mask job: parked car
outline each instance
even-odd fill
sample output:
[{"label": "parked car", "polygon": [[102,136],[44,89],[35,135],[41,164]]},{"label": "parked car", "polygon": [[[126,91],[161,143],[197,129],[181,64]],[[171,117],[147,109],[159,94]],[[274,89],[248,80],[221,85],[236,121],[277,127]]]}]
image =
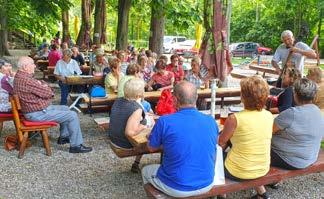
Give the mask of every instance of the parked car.
[{"label": "parked car", "polygon": [[261,44],[252,42],[241,42],[243,43],[238,43],[234,50],[231,51],[231,55],[234,57],[254,57],[258,54],[262,54],[263,55],[267,54],[271,54],[272,50],[271,48],[263,47]]},{"label": "parked car", "polygon": [[175,53],[175,48],[179,42],[183,42],[186,41],[186,37],[180,36],[164,36],[163,45],[163,53],[171,53],[171,54]]},{"label": "parked car", "polygon": [[195,40],[187,40],[183,42],[179,42],[176,46],[175,44],[175,50],[174,48],[175,53],[179,55],[183,55],[185,51],[192,51],[193,48],[195,44]]}]

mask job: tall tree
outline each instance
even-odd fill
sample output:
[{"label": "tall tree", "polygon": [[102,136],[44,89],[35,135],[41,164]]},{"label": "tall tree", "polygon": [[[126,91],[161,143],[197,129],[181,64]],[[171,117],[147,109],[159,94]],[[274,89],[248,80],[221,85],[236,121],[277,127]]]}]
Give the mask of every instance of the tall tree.
[{"label": "tall tree", "polygon": [[67,9],[62,9],[62,38],[63,42],[68,42],[69,36],[70,38],[69,29],[69,10]]},{"label": "tall tree", "polygon": [[151,3],[151,19],[150,30],[149,45],[149,49],[157,53],[158,57],[159,56],[163,53],[163,39],[164,35],[165,19],[165,10],[164,12],[165,4],[165,0],[158,0],[154,1],[152,0]]},{"label": "tall tree", "polygon": [[124,50],[127,48],[128,42],[128,27],[129,15],[129,11],[131,6],[132,0],[118,0],[118,19],[117,32],[116,45],[116,49],[120,50]]},{"label": "tall tree", "polygon": [[96,0],[95,7],[95,22],[93,40],[94,44],[99,44],[106,43],[106,23],[107,25],[106,18],[106,1],[104,0]]},{"label": "tall tree", "polygon": [[93,8],[93,5],[91,0],[82,0],[81,4],[82,14],[82,18],[81,27],[78,36],[77,40],[77,44],[80,46],[86,45],[88,49],[89,48],[90,48],[92,42],[91,41],[90,28],[91,30],[91,19],[90,19]]},{"label": "tall tree", "polygon": [[0,56],[9,55],[10,55],[9,51],[8,50],[8,30],[7,23],[8,25],[7,17],[7,13],[8,1],[6,0],[1,0],[0,3]]}]

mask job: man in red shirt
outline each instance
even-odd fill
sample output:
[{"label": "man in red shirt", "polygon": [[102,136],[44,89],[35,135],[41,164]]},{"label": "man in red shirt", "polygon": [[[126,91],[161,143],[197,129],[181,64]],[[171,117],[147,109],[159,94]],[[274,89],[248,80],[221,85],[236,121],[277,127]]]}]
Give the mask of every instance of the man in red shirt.
[{"label": "man in red shirt", "polygon": [[58,140],[58,144],[63,144],[70,143],[69,153],[84,153],[92,151],[92,147],[87,147],[83,145],[83,139],[78,116],[75,112],[70,110],[67,106],[59,105],[53,105],[51,104],[54,94],[52,90],[46,82],[37,80],[38,79],[33,78],[34,71],[36,67],[33,60],[29,57],[21,57],[18,62],[18,70],[15,76],[14,83],[14,93],[18,95],[20,102],[21,106],[21,110],[25,118],[32,121],[52,121],[56,122],[60,124],[60,136]]}]

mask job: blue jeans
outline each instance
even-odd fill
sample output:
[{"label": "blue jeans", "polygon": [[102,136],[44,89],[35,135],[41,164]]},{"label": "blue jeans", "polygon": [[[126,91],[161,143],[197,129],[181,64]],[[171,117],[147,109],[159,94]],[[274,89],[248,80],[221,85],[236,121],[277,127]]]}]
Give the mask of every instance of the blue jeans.
[{"label": "blue jeans", "polygon": [[68,95],[70,91],[70,86],[66,84],[62,83],[62,81],[59,81],[59,85],[61,90],[61,98],[60,105],[67,105],[67,101]]},{"label": "blue jeans", "polygon": [[68,106],[56,105],[50,105],[45,109],[40,111],[24,114],[25,118],[32,121],[52,121],[56,122],[60,124],[60,136],[63,137],[69,137],[70,141],[70,145],[71,147],[78,146],[83,143],[83,139],[81,130],[80,126],[80,122],[78,116],[76,112],[69,110]]}]

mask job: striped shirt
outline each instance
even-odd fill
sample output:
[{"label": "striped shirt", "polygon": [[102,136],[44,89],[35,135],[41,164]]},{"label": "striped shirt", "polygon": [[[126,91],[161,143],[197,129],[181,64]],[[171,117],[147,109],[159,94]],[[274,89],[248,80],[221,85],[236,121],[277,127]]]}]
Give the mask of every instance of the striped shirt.
[{"label": "striped shirt", "polygon": [[40,111],[47,108],[51,103],[52,97],[53,99],[54,94],[51,88],[45,83],[47,82],[37,80],[31,76],[33,75],[20,70],[18,70],[15,76],[14,81],[14,93],[17,94],[20,100],[21,110],[23,113],[27,113]]}]

